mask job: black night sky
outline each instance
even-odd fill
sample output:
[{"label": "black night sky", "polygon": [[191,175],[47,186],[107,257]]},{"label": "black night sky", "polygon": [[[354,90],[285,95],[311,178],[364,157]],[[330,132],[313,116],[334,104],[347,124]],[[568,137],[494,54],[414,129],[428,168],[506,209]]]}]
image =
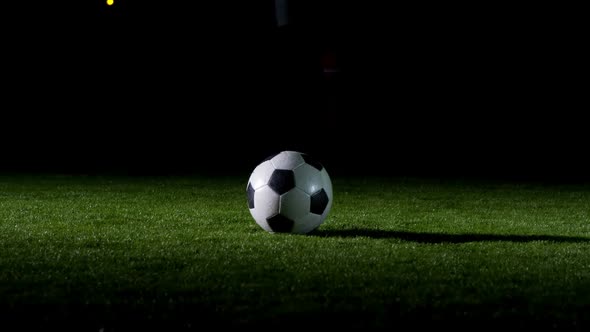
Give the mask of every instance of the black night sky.
[{"label": "black night sky", "polygon": [[3,99],[1,128],[3,145],[0,170],[13,171],[148,174],[195,173],[247,173],[265,156],[281,150],[298,150],[312,154],[336,174],[434,176],[473,176],[587,180],[590,176],[587,159],[587,127],[581,118],[588,105],[584,95],[581,47],[576,21],[546,8],[489,7],[481,5],[447,7],[427,4],[384,5],[365,1],[290,1],[287,24],[279,27],[273,1],[226,1],[198,2],[118,0],[110,8],[101,0],[56,2],[19,2],[4,8],[5,21],[2,71]]}]

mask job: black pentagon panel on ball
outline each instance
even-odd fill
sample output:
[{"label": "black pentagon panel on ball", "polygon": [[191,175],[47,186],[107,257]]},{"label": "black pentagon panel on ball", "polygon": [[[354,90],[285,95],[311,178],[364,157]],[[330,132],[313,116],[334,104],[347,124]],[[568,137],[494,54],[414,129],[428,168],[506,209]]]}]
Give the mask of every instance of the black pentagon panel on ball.
[{"label": "black pentagon panel on ball", "polygon": [[248,205],[249,209],[253,209],[255,207],[254,203],[254,199],[255,191],[252,186],[251,183],[248,183],[247,190]]},{"label": "black pentagon panel on ball", "polygon": [[311,213],[321,215],[325,210],[329,202],[329,199],[324,189],[321,189],[321,190],[313,194],[311,197],[310,211]]},{"label": "black pentagon panel on ball", "polygon": [[272,175],[270,177],[268,184],[269,187],[278,194],[281,195],[287,192],[295,187],[295,181],[294,172],[291,170],[278,169],[273,171]]},{"label": "black pentagon panel on ball", "polygon": [[301,154],[302,157],[306,163],[312,166],[318,170],[319,171],[321,171],[323,169],[323,165],[316,160],[310,156],[306,154]]},{"label": "black pentagon panel on ball", "polygon": [[276,214],[266,219],[269,226],[272,230],[273,232],[282,233],[287,233],[292,231],[294,225],[294,221],[280,214]]}]

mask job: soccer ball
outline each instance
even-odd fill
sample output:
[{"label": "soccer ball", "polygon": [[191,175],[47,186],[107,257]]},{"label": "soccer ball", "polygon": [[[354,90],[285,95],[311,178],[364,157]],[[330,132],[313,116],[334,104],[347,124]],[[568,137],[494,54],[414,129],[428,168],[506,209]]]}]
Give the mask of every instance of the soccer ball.
[{"label": "soccer ball", "polygon": [[306,234],[319,227],[324,221],[331,209],[333,198],[331,179],[326,170],[321,164],[306,154],[294,151],[283,151],[264,160],[254,169],[249,178],[246,190],[249,210],[256,223],[266,231],[272,233],[289,233]]}]

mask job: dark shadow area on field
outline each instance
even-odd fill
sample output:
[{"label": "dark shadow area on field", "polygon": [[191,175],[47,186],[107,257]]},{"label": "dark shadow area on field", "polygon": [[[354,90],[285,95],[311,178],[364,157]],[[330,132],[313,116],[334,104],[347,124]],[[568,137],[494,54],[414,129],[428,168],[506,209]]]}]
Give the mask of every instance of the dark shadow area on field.
[{"label": "dark shadow area on field", "polygon": [[553,235],[519,235],[485,234],[470,233],[454,234],[398,231],[361,228],[353,229],[329,230],[317,230],[309,234],[310,236],[351,238],[358,237],[366,237],[378,239],[397,239],[407,241],[423,243],[457,243],[480,242],[492,241],[515,242],[524,242],[543,241],[567,243],[571,243],[590,242],[590,238]]}]

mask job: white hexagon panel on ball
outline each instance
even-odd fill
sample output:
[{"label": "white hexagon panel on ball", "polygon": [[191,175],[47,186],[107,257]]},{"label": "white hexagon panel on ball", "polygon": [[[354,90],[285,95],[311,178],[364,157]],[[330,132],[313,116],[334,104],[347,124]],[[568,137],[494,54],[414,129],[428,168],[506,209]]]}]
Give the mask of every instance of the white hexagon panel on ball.
[{"label": "white hexagon panel on ball", "polygon": [[318,228],[326,219],[331,209],[333,201],[333,192],[331,178],[323,165],[307,154],[295,151],[283,151],[264,160],[254,169],[249,178],[246,190],[249,210],[256,223],[263,229],[270,233],[289,233],[306,234]]}]

